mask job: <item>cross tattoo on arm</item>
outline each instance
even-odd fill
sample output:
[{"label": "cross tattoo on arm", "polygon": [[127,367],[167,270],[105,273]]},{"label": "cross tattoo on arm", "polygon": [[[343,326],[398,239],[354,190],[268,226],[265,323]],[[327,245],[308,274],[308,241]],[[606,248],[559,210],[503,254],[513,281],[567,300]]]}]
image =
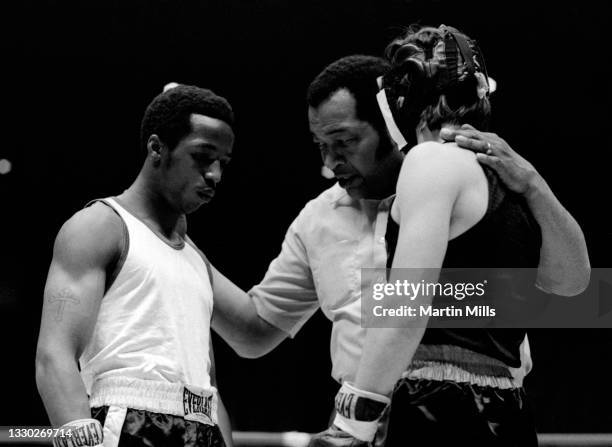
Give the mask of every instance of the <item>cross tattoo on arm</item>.
[{"label": "cross tattoo on arm", "polygon": [[73,295],[68,288],[64,288],[58,292],[51,295],[49,299],[50,304],[57,303],[57,309],[54,318],[56,322],[61,322],[63,318],[66,304],[72,304],[76,305],[80,304],[80,300]]}]

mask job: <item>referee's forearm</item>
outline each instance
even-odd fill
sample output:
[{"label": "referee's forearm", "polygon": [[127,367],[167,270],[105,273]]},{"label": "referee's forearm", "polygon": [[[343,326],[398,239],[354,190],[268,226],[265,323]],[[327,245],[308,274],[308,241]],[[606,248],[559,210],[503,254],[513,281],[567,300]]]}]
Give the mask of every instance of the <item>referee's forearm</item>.
[{"label": "referee's forearm", "polygon": [[590,277],[590,266],[585,237],[577,222],[558,200],[546,182],[542,178],[538,183],[526,196],[527,202],[542,231],[542,244],[538,269],[538,283],[544,290],[560,295],[571,296],[580,293],[588,286]]}]

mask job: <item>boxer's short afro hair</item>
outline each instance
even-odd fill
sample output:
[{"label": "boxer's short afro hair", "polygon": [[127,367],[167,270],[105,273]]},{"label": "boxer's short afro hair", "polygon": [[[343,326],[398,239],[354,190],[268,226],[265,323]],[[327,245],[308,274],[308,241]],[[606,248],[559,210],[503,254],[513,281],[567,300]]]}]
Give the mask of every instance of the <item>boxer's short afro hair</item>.
[{"label": "boxer's short afro hair", "polygon": [[234,114],[228,101],[210,90],[194,86],[184,85],[179,85],[163,92],[154,98],[146,109],[141,123],[140,142],[142,148],[146,151],[148,139],[154,133],[172,150],[185,135],[191,132],[190,114],[199,114],[225,121],[230,127],[234,127]]}]

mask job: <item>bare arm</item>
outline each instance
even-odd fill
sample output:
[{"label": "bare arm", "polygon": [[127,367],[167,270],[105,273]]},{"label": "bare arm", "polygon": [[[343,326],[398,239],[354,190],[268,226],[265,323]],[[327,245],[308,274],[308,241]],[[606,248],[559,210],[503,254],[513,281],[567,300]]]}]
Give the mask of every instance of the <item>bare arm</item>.
[{"label": "bare arm", "polygon": [[223,436],[226,447],[233,447],[234,444],[233,441],[231,425],[229,416],[220,395],[219,394],[218,401],[218,415],[217,413],[219,427]]},{"label": "bare arm", "polygon": [[[415,283],[437,281],[446,250],[449,236],[451,216],[459,190],[460,180],[449,160],[429,156],[437,147],[414,147],[406,157],[398,183],[396,201],[400,226],[396,250],[392,267],[412,269],[400,279]],[[382,328],[368,328],[363,352],[355,382],[356,388],[384,395],[389,395],[398,379],[408,366],[423,336],[427,323],[427,316],[415,316],[405,320],[406,324],[402,328],[392,327],[393,323],[384,324]],[[419,296],[411,304],[418,306],[431,304],[431,297]],[[397,279],[392,271],[390,279],[391,284]]]},{"label": "bare arm", "polygon": [[38,389],[52,424],[56,427],[73,420],[91,417],[88,397],[78,369],[78,360],[92,333],[105,285],[106,267],[117,253],[119,239],[113,238],[121,232],[117,216],[103,205],[97,204],[78,213],[65,223],[56,238],[52,260],[45,287],[42,317],[36,357],[36,378]]},{"label": "bare arm", "polygon": [[494,133],[480,132],[467,124],[456,130],[444,129],[440,135],[447,140],[455,140],[460,146],[478,152],[477,157],[480,162],[494,169],[509,189],[523,195],[540,227],[542,236],[542,243],[537,283],[540,288],[547,292],[565,296],[573,296],[585,290],[589,283],[590,275],[590,266],[585,239],[580,226],[558,200],[548,185],[531,163],[519,155],[502,139]]},{"label": "bare arm", "polygon": [[213,273],[214,295],[214,309],[212,321],[212,327],[241,357],[254,358],[259,357],[271,351],[287,337],[287,333],[269,323],[259,316],[252,298],[213,267],[211,265]]},{"label": "bare arm", "polygon": [[588,287],[591,269],[584,234],[576,221],[558,200],[544,179],[538,175],[525,195],[528,204],[541,229],[542,235],[542,242],[538,270],[537,285],[544,291],[564,296],[573,296],[582,292]]},{"label": "bare arm", "polygon": [[[219,428],[224,439],[226,447],[233,447],[233,441],[231,424],[229,416],[225,407],[222,401],[220,393],[218,391],[218,401],[217,416]],[[209,348],[209,352],[211,364],[210,375],[212,385],[217,387],[216,372],[215,361],[212,342],[211,340]]]},{"label": "bare arm", "polygon": [[318,308],[318,302],[305,247],[300,237],[299,230],[299,216],[287,231],[280,254],[270,265],[262,282],[246,293],[213,268],[215,311],[214,309],[212,324],[215,330],[240,356],[252,358],[262,356],[273,349],[288,336],[293,336],[301,326]]}]

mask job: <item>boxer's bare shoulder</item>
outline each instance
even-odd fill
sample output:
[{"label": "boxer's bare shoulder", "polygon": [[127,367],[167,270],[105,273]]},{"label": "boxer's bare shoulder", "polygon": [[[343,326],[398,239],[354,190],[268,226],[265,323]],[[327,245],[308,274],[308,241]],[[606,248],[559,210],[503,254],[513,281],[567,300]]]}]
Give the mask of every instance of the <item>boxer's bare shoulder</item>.
[{"label": "boxer's bare shoulder", "polygon": [[76,213],[64,223],[57,235],[54,248],[54,257],[66,251],[73,257],[77,256],[82,259],[96,260],[102,264],[110,263],[121,251],[121,246],[123,239],[123,224],[121,219],[113,209],[101,202],[97,202],[81,210]]},{"label": "boxer's bare shoulder", "polygon": [[107,269],[120,253],[120,246],[122,239],[122,221],[111,208],[101,203],[95,204],[79,211],[66,221],[56,237],[52,259],[45,287],[41,331],[46,336],[40,337],[38,350],[41,357],[57,354],[58,350],[74,349],[78,358],[91,334],[105,286]]}]

